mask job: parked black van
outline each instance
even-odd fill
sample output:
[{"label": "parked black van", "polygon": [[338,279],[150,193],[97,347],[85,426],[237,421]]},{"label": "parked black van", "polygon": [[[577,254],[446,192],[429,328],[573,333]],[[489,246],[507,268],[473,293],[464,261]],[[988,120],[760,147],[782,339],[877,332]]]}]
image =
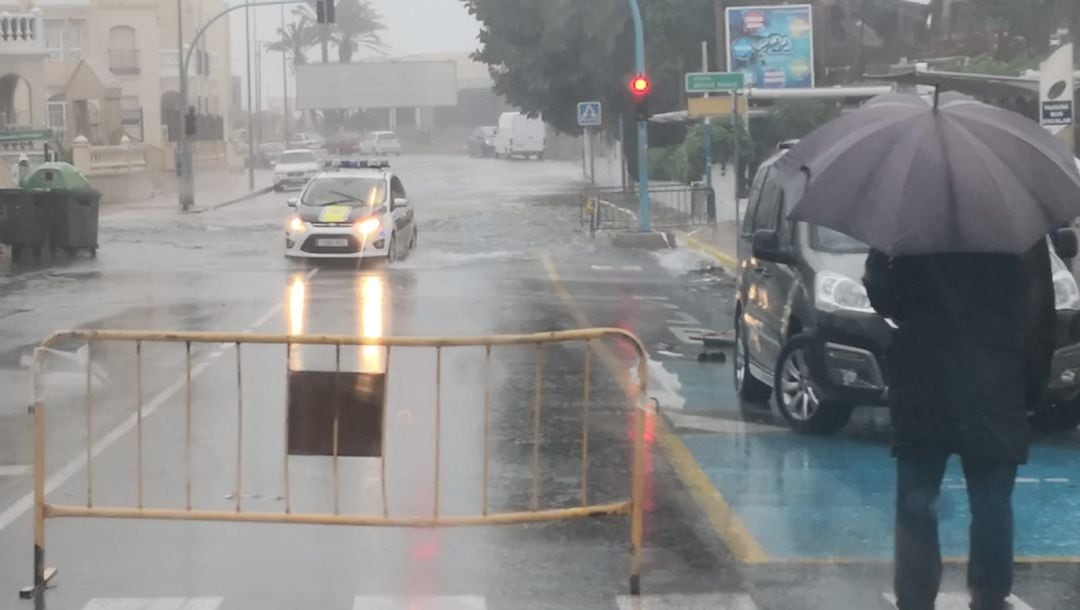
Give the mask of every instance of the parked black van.
[{"label": "parked black van", "polygon": [[[826,228],[787,220],[787,213],[800,196],[802,183],[783,183],[773,165],[789,148],[785,147],[760,167],[753,181],[745,216],[739,229],[735,314],[735,385],[741,400],[762,402],[772,397],[781,414],[795,432],[810,434],[834,434],[848,422],[855,406],[886,405],[888,373],[884,355],[894,329],[874,312],[861,281],[869,247],[851,237]],[[1032,414],[1033,421],[1044,428],[1075,429],[1080,420],[1080,288],[1063,260],[1077,257],[1077,237],[1067,228],[1052,237],[1055,253],[1052,258],[1058,320],[1058,349],[1054,358],[1048,403]]]}]

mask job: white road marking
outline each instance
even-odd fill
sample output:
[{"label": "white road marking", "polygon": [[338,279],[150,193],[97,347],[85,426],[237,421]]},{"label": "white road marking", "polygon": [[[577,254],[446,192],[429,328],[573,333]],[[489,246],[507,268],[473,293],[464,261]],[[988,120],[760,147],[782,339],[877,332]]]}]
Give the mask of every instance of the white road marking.
[{"label": "white road marking", "polygon": [[637,300],[646,301],[656,301],[665,302],[669,300],[669,297],[659,296],[649,296],[635,295],[633,298]]},{"label": "white road marking", "polygon": [[[127,433],[135,427],[138,414],[133,412],[112,430],[95,442],[91,449],[91,459],[95,458],[108,449]],[[86,466],[87,458],[85,452],[80,452],[78,457],[67,463],[46,480],[45,494],[51,494]],[[33,492],[26,494],[0,513],[0,532],[10,525],[33,507]],[[184,386],[186,382],[185,375],[180,375],[176,381],[154,397],[143,409],[143,420],[151,415]],[[282,310],[283,304],[279,302],[248,328],[256,328]],[[198,377],[209,365],[211,361],[204,361],[192,367],[191,374],[192,379]],[[314,269],[305,275],[310,279],[319,269]]]},{"label": "white road marking", "polygon": [[[970,602],[970,595],[967,593],[942,593],[938,595],[935,606],[937,610],[968,610]],[[1011,595],[1006,601],[1011,604],[1011,610],[1034,610],[1032,607],[1014,595]],[[896,597],[892,594],[884,594],[884,598],[889,602],[895,606],[896,604]]]},{"label": "white road marking", "polygon": [[698,326],[702,324],[697,318],[683,311],[673,311],[671,314],[673,318],[666,320],[666,324],[679,325],[693,325]]},{"label": "white road marking", "polygon": [[1043,482],[1060,484],[1061,483],[1069,483],[1071,479],[1065,478],[1061,478],[1055,477],[1053,478],[1045,478]]},{"label": "white road marking", "polygon": [[702,344],[700,337],[711,333],[712,331],[706,329],[691,327],[682,327],[668,326],[670,332],[683,343],[690,345],[694,345],[701,346]]},{"label": "white road marking", "polygon": [[750,434],[787,434],[789,429],[785,426],[761,424],[736,420],[731,420],[708,416],[681,413],[668,410],[666,414],[675,429],[691,429],[708,433],[745,435]]},{"label": "white road marking", "polygon": [[220,597],[203,597],[201,598],[118,598],[108,599],[104,598],[92,599],[82,610],[215,610],[220,607],[224,599]]},{"label": "white road marking", "polygon": [[0,477],[17,476],[22,476],[30,474],[33,472],[33,465],[8,465],[6,466],[0,466]]},{"label": "white road marking", "polygon": [[625,265],[621,267],[623,271],[632,272],[640,272],[643,270],[641,266],[633,265]]},{"label": "white road marking", "polygon": [[487,610],[485,598],[478,596],[356,596],[354,602],[353,610]]},{"label": "white road marking", "polygon": [[711,593],[713,594],[643,596],[639,597],[621,596],[617,597],[617,602],[619,610],[757,610],[757,606],[749,595],[744,593]]},{"label": "white road marking", "polygon": [[591,269],[595,271],[614,271],[616,267],[604,265],[591,265]]}]

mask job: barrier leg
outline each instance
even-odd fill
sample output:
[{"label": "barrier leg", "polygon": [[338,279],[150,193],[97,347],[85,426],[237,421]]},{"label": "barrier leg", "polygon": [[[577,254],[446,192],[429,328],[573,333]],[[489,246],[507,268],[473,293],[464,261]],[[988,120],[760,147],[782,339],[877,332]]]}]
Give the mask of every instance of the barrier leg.
[{"label": "barrier leg", "polygon": [[45,410],[43,400],[42,369],[45,351],[40,347],[35,352],[34,392],[34,532],[33,573],[33,585],[20,590],[19,596],[24,599],[33,599],[43,592],[56,573],[56,568],[46,568],[44,555],[45,539],[45,466],[44,461],[45,451],[44,442]]},{"label": "barrier leg", "polygon": [[644,485],[645,445],[644,441],[645,423],[645,411],[639,405],[634,412],[634,445],[631,520],[631,542],[630,591],[632,595],[637,596],[641,594],[640,578],[642,558],[644,495]]}]

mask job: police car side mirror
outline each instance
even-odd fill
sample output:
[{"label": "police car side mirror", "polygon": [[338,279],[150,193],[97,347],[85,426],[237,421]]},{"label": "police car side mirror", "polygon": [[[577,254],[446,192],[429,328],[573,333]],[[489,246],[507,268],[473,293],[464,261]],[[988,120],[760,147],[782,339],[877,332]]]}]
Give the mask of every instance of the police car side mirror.
[{"label": "police car side mirror", "polygon": [[407,198],[394,198],[394,201],[392,205],[392,209],[396,209],[406,207],[410,204]]},{"label": "police car side mirror", "polygon": [[287,200],[287,203],[288,207],[292,208],[296,208],[298,207],[299,199],[296,197],[292,197]]}]

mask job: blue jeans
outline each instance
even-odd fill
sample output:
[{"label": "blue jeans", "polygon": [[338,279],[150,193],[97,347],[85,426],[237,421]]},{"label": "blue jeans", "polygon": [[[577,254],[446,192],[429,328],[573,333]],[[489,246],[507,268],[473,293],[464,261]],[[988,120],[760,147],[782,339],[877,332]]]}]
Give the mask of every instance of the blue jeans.
[{"label": "blue jeans", "polygon": [[[933,610],[941,580],[942,564],[938,533],[937,502],[948,459],[948,453],[917,454],[897,457],[897,491],[895,537],[895,565],[894,586],[899,610]],[[1017,464],[993,463],[963,459],[962,464],[971,508],[970,543],[967,583],[972,595],[972,610],[1001,610],[1011,590],[1013,581],[1013,515],[1011,498],[1017,471]]]}]

